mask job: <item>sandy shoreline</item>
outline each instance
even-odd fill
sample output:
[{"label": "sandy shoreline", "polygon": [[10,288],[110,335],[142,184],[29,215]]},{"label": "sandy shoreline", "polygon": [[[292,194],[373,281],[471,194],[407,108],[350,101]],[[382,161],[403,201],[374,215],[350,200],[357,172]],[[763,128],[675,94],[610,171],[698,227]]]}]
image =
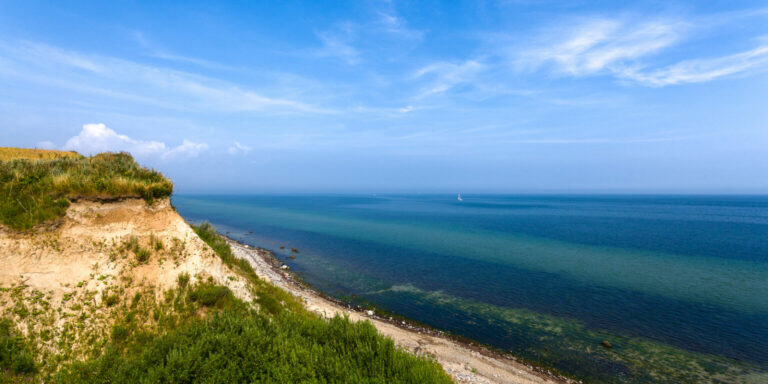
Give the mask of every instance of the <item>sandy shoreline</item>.
[{"label": "sandy shoreline", "polygon": [[434,356],[457,383],[517,383],[522,384],[545,383],[563,383],[567,381],[531,366],[481,348],[463,344],[440,335],[436,332],[415,327],[406,323],[397,323],[381,317],[370,311],[359,311],[327,298],[293,279],[290,274],[283,270],[279,261],[268,251],[248,246],[227,238],[235,256],[249,261],[258,275],[262,278],[302,299],[307,309],[326,317],[332,317],[336,315],[347,315],[352,321],[368,320],[377,328],[380,333],[393,339],[397,345],[417,354],[428,354]]}]

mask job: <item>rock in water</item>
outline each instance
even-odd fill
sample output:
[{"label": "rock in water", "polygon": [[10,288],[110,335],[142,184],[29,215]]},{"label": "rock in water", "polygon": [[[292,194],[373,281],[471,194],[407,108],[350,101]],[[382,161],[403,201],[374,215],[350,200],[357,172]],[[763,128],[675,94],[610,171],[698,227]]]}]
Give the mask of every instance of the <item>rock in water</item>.
[{"label": "rock in water", "polygon": [[611,343],[609,341],[605,340],[604,339],[601,343],[602,346],[606,348],[611,349],[613,347]]}]

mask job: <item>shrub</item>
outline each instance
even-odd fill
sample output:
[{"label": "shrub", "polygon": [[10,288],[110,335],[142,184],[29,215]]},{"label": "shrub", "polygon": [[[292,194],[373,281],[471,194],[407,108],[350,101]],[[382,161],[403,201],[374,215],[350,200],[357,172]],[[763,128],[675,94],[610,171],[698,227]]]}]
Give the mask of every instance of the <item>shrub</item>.
[{"label": "shrub", "polygon": [[141,292],[136,292],[133,297],[131,305],[133,307],[135,307],[141,300],[142,295]]},{"label": "shrub", "polygon": [[261,294],[256,300],[260,307],[260,308],[264,309],[267,313],[274,315],[278,314],[283,311],[283,307],[280,302],[273,297],[266,294]]},{"label": "shrub", "polygon": [[146,263],[149,259],[151,254],[149,250],[141,248],[140,248],[135,251],[136,258],[139,263]]},{"label": "shrub", "polygon": [[23,374],[36,372],[36,367],[32,350],[25,342],[24,338],[17,334],[10,320],[0,318],[0,369],[8,371],[13,374]]},{"label": "shrub", "polygon": [[222,260],[228,265],[235,263],[238,259],[235,257],[226,241],[219,234],[214,227],[208,221],[191,226],[198,236],[211,247]]},{"label": "shrub", "polygon": [[215,285],[208,283],[199,284],[190,292],[189,297],[193,302],[196,302],[206,307],[217,307],[222,308],[232,302],[234,297],[232,293],[228,287]]},{"label": "shrub", "polygon": [[184,288],[188,285],[190,279],[190,275],[186,272],[183,272],[178,275],[177,280],[178,286],[183,289]]},{"label": "shrub", "polygon": [[139,246],[138,238],[134,236],[130,236],[128,240],[123,242],[123,246],[124,248],[133,252],[136,253],[139,248],[140,250],[140,244]]},{"label": "shrub", "polygon": [[119,343],[125,340],[128,336],[130,332],[128,328],[124,326],[119,324],[115,324],[112,329],[110,336],[112,341],[116,343]]},{"label": "shrub", "polygon": [[150,235],[150,243],[152,248],[156,251],[161,251],[164,247],[164,246],[161,240],[154,235]]},{"label": "shrub", "polygon": [[299,311],[303,310],[303,304],[297,300],[291,295],[276,287],[261,280],[255,272],[250,264],[247,260],[237,258],[233,253],[229,245],[226,241],[209,222],[203,222],[197,225],[192,225],[193,229],[199,237],[209,245],[221,259],[224,263],[240,275],[244,277],[252,284],[259,299],[265,302],[259,304],[269,312],[275,311],[279,312],[281,307],[289,309],[293,311]]},{"label": "shrub", "polygon": [[111,307],[119,303],[119,298],[117,294],[112,294],[114,295],[109,295],[104,298],[104,303],[107,307]]},{"label": "shrub", "polygon": [[[411,355],[395,347],[391,339],[381,337],[369,322],[352,323],[347,319],[337,317],[328,321],[316,317],[286,313],[272,317],[239,311],[227,311],[213,315],[205,320],[192,322],[156,337],[127,341],[126,348],[110,348],[100,357],[83,362],[76,362],[63,368],[52,382],[65,383],[172,383],[179,382],[236,383],[267,382],[286,383],[452,383],[450,379],[436,362]],[[142,344],[143,348],[132,348],[132,344]]]}]

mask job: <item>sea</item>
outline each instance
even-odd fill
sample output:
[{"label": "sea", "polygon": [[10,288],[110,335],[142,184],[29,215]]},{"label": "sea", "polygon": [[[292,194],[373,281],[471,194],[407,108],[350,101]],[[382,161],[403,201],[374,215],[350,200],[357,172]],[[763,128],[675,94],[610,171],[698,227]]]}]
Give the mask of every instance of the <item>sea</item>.
[{"label": "sea", "polygon": [[222,233],[244,243],[269,250],[309,285],[331,296],[375,310],[382,315],[408,319],[585,382],[610,383],[768,383],[768,196],[554,195],[464,195],[460,202],[455,194],[339,195],[174,195],[171,201],[181,215],[190,222],[209,221]]}]

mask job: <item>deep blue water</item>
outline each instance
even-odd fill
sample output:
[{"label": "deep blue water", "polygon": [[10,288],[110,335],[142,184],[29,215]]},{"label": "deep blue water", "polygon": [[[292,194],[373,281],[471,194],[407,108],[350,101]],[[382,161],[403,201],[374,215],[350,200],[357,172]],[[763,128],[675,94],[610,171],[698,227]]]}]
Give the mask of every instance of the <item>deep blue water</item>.
[{"label": "deep blue water", "polygon": [[[650,381],[640,373],[658,366],[679,366],[679,359],[703,359],[701,364],[722,376],[722,367],[738,367],[736,374],[767,371],[768,365],[768,196],[533,196],[467,195],[462,203],[450,195],[415,195],[351,196],[174,196],[173,203],[188,221],[207,220],[241,241],[272,250],[313,286],[330,294],[378,307],[505,350],[591,381]],[[618,344],[613,351],[601,351],[598,338],[610,338]],[[638,361],[634,356],[652,353],[668,360]],[[292,260],[280,245],[299,248],[300,254]],[[692,376],[678,380],[697,382],[702,377]]]}]

